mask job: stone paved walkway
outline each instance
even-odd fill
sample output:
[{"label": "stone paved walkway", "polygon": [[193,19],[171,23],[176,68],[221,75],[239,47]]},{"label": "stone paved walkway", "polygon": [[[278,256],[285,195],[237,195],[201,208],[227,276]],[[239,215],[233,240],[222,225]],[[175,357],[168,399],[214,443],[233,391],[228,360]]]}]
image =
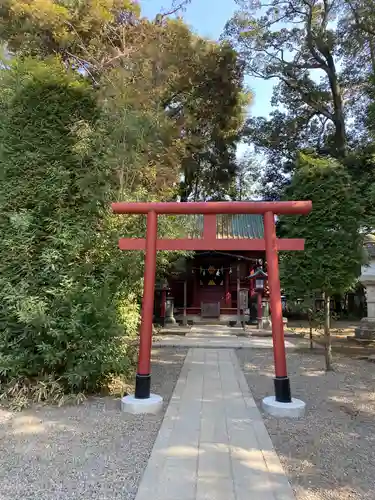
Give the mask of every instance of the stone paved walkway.
[{"label": "stone paved walkway", "polygon": [[191,348],[188,353],[138,491],[136,500],[217,500],[293,500],[294,496],[258,410],[239,365],[234,349]]},{"label": "stone paved walkway", "polygon": [[[153,347],[175,347],[200,348],[205,347],[218,349],[221,348],[230,348],[234,349],[241,348],[264,348],[271,349],[273,345],[272,342],[272,338],[250,338],[233,335],[224,335],[196,334],[192,333],[185,336],[165,335],[153,341]],[[285,340],[285,345],[287,349],[299,348],[293,341]]]},{"label": "stone paved walkway", "polygon": [[[189,330],[185,330],[181,327],[175,326],[174,329],[178,332],[182,330],[185,335],[164,334],[161,336],[154,338],[153,343],[154,347],[173,347],[202,348],[206,347],[211,348],[230,348],[234,349],[243,348],[267,348],[269,349],[273,347],[272,337],[260,337],[244,336],[244,330],[240,327],[231,327],[224,325],[195,325]],[[289,338],[284,340],[286,348],[291,349],[296,349],[302,345],[303,341]],[[257,329],[253,331],[259,332]]]}]

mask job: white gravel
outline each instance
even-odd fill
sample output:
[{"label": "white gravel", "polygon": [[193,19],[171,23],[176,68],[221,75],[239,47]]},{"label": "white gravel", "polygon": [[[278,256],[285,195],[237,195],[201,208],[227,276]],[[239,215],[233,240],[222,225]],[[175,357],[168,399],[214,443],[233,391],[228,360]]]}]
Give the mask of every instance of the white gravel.
[{"label": "white gravel", "polygon": [[[288,357],[288,366],[293,396],[304,400],[307,404],[307,416],[298,420],[280,420],[264,415],[264,420],[278,454],[295,492],[297,500],[375,500],[375,365],[365,361],[356,360],[341,356],[335,356],[336,371],[326,374],[324,370],[324,358],[320,355],[307,353],[289,352]],[[250,388],[258,405],[264,396],[273,395],[273,357],[272,352],[245,349],[236,351]]]},{"label": "white gravel", "polygon": [[[0,500],[117,500],[134,500],[138,484],[145,467],[164,415],[131,416],[120,412],[120,401],[112,398],[94,398],[82,405],[58,408],[42,407],[17,413],[13,413],[0,409]],[[166,408],[179,375],[187,350],[163,349],[153,351],[152,384],[152,391],[163,396]]]}]

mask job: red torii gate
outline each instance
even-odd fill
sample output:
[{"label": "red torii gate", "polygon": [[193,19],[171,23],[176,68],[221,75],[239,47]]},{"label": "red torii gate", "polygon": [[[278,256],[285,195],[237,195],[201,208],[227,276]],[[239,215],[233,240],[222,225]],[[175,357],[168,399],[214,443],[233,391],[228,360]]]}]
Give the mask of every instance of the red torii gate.
[{"label": "red torii gate", "polygon": [[[275,397],[278,402],[287,403],[291,402],[290,382],[287,373],[278,260],[278,251],[289,251],[304,250],[304,239],[277,239],[274,215],[307,215],[312,209],[312,201],[285,201],[281,202],[164,202],[149,203],[137,202],[132,203],[122,202],[112,203],[112,211],[117,214],[147,214],[147,231],[145,239],[121,238],[118,245],[121,250],[145,250],[144,286],[138,362],[135,391],[135,399],[146,399],[150,397],[151,375],[151,366],[150,362],[152,343],[152,330],[156,263],[156,251],[161,250],[185,250],[189,251],[204,250],[231,251],[235,245],[237,251],[265,250],[266,254],[272,324],[272,332],[275,368]],[[264,239],[246,239],[240,240],[216,239],[216,218],[217,214],[262,214],[264,222]],[[157,218],[159,214],[177,215],[204,214],[203,238],[193,239],[157,239]]]}]

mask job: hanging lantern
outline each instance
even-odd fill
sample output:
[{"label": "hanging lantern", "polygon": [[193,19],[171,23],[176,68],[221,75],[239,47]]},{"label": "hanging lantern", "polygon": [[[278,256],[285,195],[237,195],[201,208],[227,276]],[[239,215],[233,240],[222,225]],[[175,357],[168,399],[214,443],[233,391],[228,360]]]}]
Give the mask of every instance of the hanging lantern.
[{"label": "hanging lantern", "polygon": [[247,278],[251,279],[255,279],[255,291],[262,292],[266,291],[265,290],[265,282],[269,276],[260,268],[251,271],[250,274]]},{"label": "hanging lantern", "polygon": [[215,275],[215,267],[211,265],[212,266],[209,266],[208,270],[209,274],[213,275],[214,273]]}]

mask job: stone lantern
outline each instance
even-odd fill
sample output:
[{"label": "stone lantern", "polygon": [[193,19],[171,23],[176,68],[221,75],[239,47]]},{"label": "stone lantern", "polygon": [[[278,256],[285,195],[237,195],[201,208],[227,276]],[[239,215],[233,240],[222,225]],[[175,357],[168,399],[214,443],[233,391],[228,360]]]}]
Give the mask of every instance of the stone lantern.
[{"label": "stone lantern", "polygon": [[165,324],[167,325],[176,324],[176,320],[174,317],[174,297],[170,296],[167,296],[166,299]]},{"label": "stone lantern", "polygon": [[367,264],[361,267],[361,275],[359,280],[365,288],[365,292],[367,300],[367,317],[362,318],[360,326],[355,329],[355,337],[359,339],[370,340],[375,340],[375,235],[370,234],[365,237],[364,246],[367,254],[368,260]]},{"label": "stone lantern", "polygon": [[154,313],[154,323],[163,326],[165,325],[167,295],[170,290],[167,280],[164,278],[156,280],[155,287]]},{"label": "stone lantern", "polygon": [[272,325],[269,310],[268,291],[267,280],[268,276],[260,266],[257,270],[253,270],[247,278],[255,280],[254,286],[254,290],[257,294],[257,313],[258,329],[271,329]]}]

